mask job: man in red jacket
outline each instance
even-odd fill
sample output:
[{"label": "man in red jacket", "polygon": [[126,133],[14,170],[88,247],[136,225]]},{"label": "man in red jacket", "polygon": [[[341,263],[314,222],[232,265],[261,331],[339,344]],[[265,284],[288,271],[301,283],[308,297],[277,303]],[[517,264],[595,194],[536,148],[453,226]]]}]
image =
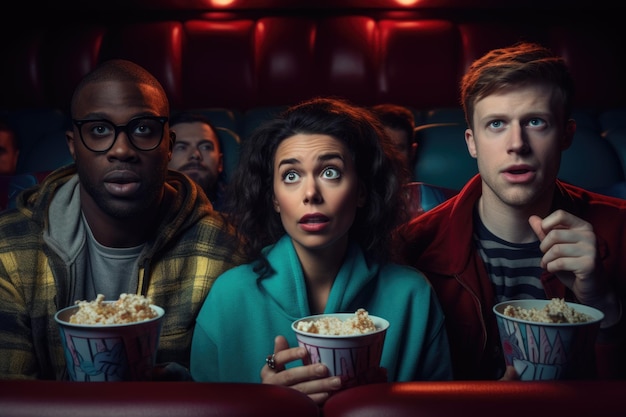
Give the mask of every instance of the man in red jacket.
[{"label": "man in red jacket", "polygon": [[[497,302],[525,298],[543,299],[560,298],[594,307],[605,313],[596,344],[597,371],[599,378],[622,378],[626,376],[624,339],[626,334],[622,312],[626,290],[626,201],[589,192],[557,180],[561,155],[571,144],[577,126],[571,118],[574,85],[564,61],[539,44],[521,43],[510,47],[491,51],[473,63],[462,80],[461,98],[468,126],[464,136],[470,155],[477,160],[479,173],[466,184],[459,194],[436,208],[416,218],[400,229],[400,243],[405,252],[403,261],[416,267],[426,274],[437,292],[445,313],[456,379],[501,379],[506,373],[495,319],[492,308]],[[509,369],[504,379],[516,376]]]}]

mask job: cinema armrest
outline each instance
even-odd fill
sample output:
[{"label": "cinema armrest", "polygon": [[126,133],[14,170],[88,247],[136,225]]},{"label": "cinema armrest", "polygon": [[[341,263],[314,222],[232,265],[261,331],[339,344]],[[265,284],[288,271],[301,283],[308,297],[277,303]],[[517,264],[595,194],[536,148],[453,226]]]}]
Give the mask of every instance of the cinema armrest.
[{"label": "cinema armrest", "polygon": [[136,417],[144,416],[155,417],[206,417],[210,416],[221,417],[257,416],[286,417],[319,417],[320,408],[307,396],[295,390],[286,387],[262,384],[171,382],[68,382],[46,381],[19,381],[0,381],[0,417],[43,417],[108,417],[113,416]]},{"label": "cinema armrest", "polygon": [[584,381],[527,382],[517,381],[465,381],[441,382],[409,382],[366,385],[349,389],[336,394],[327,401],[324,407],[324,417],[382,417],[389,416],[400,417],[461,416],[465,417],[501,415],[506,417],[551,416],[583,417],[594,416],[624,416],[625,409],[622,397],[626,391],[626,381],[595,381]]}]

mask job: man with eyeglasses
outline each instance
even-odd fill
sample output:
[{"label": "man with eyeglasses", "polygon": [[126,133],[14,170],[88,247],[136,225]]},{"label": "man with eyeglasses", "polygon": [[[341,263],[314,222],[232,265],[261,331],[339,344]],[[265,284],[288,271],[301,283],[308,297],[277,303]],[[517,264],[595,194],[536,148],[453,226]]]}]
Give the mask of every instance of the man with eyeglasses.
[{"label": "man with eyeglasses", "polygon": [[84,78],[77,87],[71,101],[72,130],[66,133],[68,146],[75,163],[51,173],[39,186],[23,192],[16,201],[17,210],[0,215],[0,379],[68,379],[59,331],[53,317],[57,311],[80,300],[93,300],[100,293],[108,300],[117,300],[121,293],[143,294],[166,310],[157,356],[158,368],[152,379],[169,379],[187,376],[184,368],[188,366],[193,327],[197,313],[215,278],[223,272],[241,262],[234,239],[197,184],[183,174],[168,169],[175,137],[168,127],[169,104],[166,94],[157,79],[140,66],[126,60],[112,60],[104,63]]}]

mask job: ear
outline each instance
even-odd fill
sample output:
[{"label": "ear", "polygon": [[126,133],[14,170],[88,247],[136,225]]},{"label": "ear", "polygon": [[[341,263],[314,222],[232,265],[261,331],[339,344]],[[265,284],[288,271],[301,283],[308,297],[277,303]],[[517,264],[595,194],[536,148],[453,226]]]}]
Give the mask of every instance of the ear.
[{"label": "ear", "polygon": [[74,134],[73,130],[69,130],[65,132],[67,146],[70,154],[73,160],[76,161],[75,150]]},{"label": "ear", "polygon": [[220,153],[218,157],[218,161],[217,170],[220,175],[224,170],[224,162],[223,153]]},{"label": "ear", "polygon": [[169,142],[169,147],[168,156],[169,160],[171,160],[173,148],[174,145],[176,140],[176,135],[174,131],[170,131],[169,134],[170,139]]},{"label": "ear", "polygon": [[465,139],[467,148],[470,155],[471,156],[475,159],[477,158],[476,146],[475,141],[474,135],[472,129],[466,129],[465,132]]},{"label": "ear", "polygon": [[278,213],[280,213],[280,207],[278,202],[275,196],[273,196],[273,202],[274,210]]}]

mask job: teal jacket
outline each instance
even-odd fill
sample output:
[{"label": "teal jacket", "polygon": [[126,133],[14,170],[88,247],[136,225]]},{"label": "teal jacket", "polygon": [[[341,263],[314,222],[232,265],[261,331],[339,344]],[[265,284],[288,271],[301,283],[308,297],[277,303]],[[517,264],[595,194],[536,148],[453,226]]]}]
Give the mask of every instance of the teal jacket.
[{"label": "teal jacket", "polygon": [[[42,184],[22,193],[17,200],[16,208],[0,214],[0,379],[32,378],[43,379],[68,379],[59,331],[54,319],[55,311],[75,303],[74,289],[84,267],[85,231],[81,221],[78,181],[74,165],[52,172]],[[138,267],[131,275],[139,293],[151,297],[154,303],[166,309],[156,362],[175,362],[188,367],[192,334],[197,314],[216,277],[226,270],[242,262],[226,244],[226,227],[212,209],[208,200],[191,179],[170,170],[166,186],[175,191],[169,205],[158,208],[161,212],[154,239],[148,242],[140,256]]]},{"label": "teal jacket", "polygon": [[[291,240],[286,234],[275,245],[264,248],[274,272],[266,278],[260,278],[253,270],[254,263],[241,265],[226,272],[218,278],[199,313],[193,338],[190,371],[195,381],[260,383],[260,372],[266,356],[273,351],[274,336],[284,335],[292,347],[297,346],[296,338],[290,326],[293,321],[310,314],[303,271]],[[382,265],[367,261],[358,245],[352,244],[332,287],[325,312],[354,312],[359,308],[365,308],[370,314],[387,319],[390,323],[382,353],[381,366],[387,369],[389,381],[448,380],[453,377],[443,314],[431,287],[422,274],[411,267],[389,264]]]}]

